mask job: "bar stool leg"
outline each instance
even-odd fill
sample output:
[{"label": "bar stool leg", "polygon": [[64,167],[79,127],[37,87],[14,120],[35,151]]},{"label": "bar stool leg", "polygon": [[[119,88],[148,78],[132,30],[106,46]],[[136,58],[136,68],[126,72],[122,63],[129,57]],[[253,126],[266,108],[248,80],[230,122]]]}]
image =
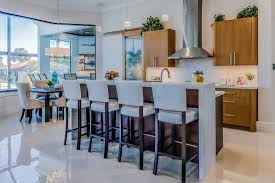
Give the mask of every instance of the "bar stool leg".
[{"label": "bar stool leg", "polygon": [[86,108],[86,118],[87,128],[86,126],[87,132],[87,137],[91,136],[90,135],[90,108]]},{"label": "bar stool leg", "polygon": [[82,124],[81,113],[82,112],[81,108],[82,110],[81,101],[80,99],[78,102],[78,131],[77,146],[77,150],[80,150],[81,142],[81,128]]},{"label": "bar stool leg", "polygon": [[115,128],[116,124],[117,112],[115,111],[114,110],[111,123],[112,125],[112,142],[116,141],[115,140],[116,132]]},{"label": "bar stool leg", "polygon": [[139,143],[140,143],[139,147],[140,145],[139,150],[139,169],[142,170],[143,170],[143,160],[144,144],[144,124],[143,111],[143,107],[139,107],[139,121],[138,119],[139,123]]},{"label": "bar stool leg", "polygon": [[181,175],[182,181],[180,182],[185,183],[186,181],[186,113],[184,113],[186,112],[182,113],[182,123],[181,127],[182,135],[182,177]]},{"label": "bar stool leg", "polygon": [[56,111],[57,109],[56,114],[56,118],[58,122],[59,119],[59,107],[56,107]]},{"label": "bar stool leg", "polygon": [[[95,119],[94,115],[95,117],[95,115],[93,111],[91,111],[91,116],[90,123],[91,127],[90,132],[92,134],[93,132],[93,125],[92,127],[93,122]],[[92,139],[93,138],[91,134],[90,136],[90,138],[88,152],[91,152],[92,140]]]},{"label": "bar stool leg", "polygon": [[101,120],[100,118],[100,124],[101,128],[100,126],[101,130],[101,135],[102,133],[101,137],[103,137],[104,127],[103,122],[104,124],[103,119],[103,113],[100,113]]},{"label": "bar stool leg", "polygon": [[156,110],[155,113],[155,148],[154,161],[153,174],[156,175],[157,175],[158,168],[159,154],[159,150],[160,134],[159,136],[160,132],[160,125],[158,119],[158,110]]},{"label": "bar stool leg", "polygon": [[120,127],[119,140],[119,149],[118,158],[118,162],[121,162],[122,152],[122,148],[123,134],[123,123],[122,116],[123,115],[119,114],[119,123]]},{"label": "bar stool leg", "polygon": [[130,129],[131,117],[127,117],[127,140],[129,144],[131,140],[131,133]]},{"label": "bar stool leg", "polygon": [[68,127],[68,109],[66,106],[66,115],[65,126],[66,124],[65,128],[65,132],[64,145],[66,145],[67,139],[67,135],[68,131],[67,133]]},{"label": "bar stool leg", "polygon": [[108,103],[105,103],[105,138],[104,153],[104,157],[106,160],[108,155],[108,151],[109,135],[109,112]]}]

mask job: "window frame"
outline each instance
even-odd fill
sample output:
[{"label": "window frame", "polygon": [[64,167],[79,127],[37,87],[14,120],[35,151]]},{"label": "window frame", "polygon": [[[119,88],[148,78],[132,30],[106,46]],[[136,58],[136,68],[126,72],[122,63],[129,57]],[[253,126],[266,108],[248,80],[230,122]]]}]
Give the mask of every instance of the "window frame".
[{"label": "window frame", "polygon": [[[52,22],[50,21],[44,20],[31,17],[20,15],[15,14],[6,12],[4,11],[0,11],[0,15],[4,15],[11,16],[19,17],[32,20],[51,24],[56,25],[66,25],[83,26],[90,26],[95,28],[97,26],[94,24],[85,24],[67,23]],[[0,93],[5,92],[9,92],[17,91],[17,89],[11,88],[9,89],[0,89]],[[97,33],[95,30],[95,36],[94,34],[95,40],[95,55],[97,55]],[[7,52],[1,52],[0,50],[0,55],[7,55],[4,53],[9,53]],[[97,68],[95,64],[95,74],[95,76],[97,72]],[[70,61],[70,69],[71,71],[71,66],[72,64]],[[96,56],[95,58],[95,63],[97,62]],[[37,55],[38,59],[39,57],[39,52]],[[40,64],[40,60],[38,60],[38,64]],[[8,67],[10,67],[9,64]],[[24,56],[23,54],[22,56]],[[40,67],[39,68],[40,70]],[[96,80],[96,77],[95,78]]]}]

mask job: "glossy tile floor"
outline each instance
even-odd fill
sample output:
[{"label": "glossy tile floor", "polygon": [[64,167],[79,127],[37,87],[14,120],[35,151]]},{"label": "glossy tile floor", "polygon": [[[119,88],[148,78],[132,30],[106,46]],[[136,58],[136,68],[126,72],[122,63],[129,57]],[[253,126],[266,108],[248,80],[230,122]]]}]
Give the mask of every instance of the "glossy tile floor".
[{"label": "glossy tile floor", "polygon": [[[163,159],[160,160],[160,167],[161,171],[158,176],[152,176],[151,166],[153,158],[152,153],[146,153],[145,157],[146,167],[144,171],[139,171],[136,164],[137,153],[134,148],[126,149],[123,153],[123,163],[118,163],[116,159],[117,155],[117,144],[112,144],[110,150],[110,159],[106,160],[102,159],[102,153],[98,152],[88,153],[87,150],[88,140],[84,139],[81,151],[76,151],[73,142],[69,141],[67,142],[72,145],[63,146],[64,126],[64,121],[45,123],[36,123],[35,118],[32,124],[18,122],[19,115],[0,119],[0,183],[32,183],[36,182],[61,183],[65,182],[80,183],[92,182],[101,183],[170,183],[175,183],[180,182],[178,178],[180,167],[180,162],[173,160],[168,160],[163,163]],[[189,163],[188,183],[194,183],[275,183],[275,134],[263,133],[251,133],[237,130],[225,129],[224,134],[224,139],[225,147],[217,157],[217,162],[211,171],[211,174],[204,180],[197,180],[197,167]],[[93,150],[99,152],[102,148],[101,143],[95,143]]]}]

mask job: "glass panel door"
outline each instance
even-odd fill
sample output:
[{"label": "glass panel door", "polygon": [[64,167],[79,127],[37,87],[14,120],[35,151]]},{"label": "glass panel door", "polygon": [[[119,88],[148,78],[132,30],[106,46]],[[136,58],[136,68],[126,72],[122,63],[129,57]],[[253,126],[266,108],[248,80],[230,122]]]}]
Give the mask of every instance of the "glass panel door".
[{"label": "glass panel door", "polygon": [[140,36],[129,36],[125,37],[125,43],[126,55],[125,74],[126,80],[143,80],[143,54],[142,37]]}]

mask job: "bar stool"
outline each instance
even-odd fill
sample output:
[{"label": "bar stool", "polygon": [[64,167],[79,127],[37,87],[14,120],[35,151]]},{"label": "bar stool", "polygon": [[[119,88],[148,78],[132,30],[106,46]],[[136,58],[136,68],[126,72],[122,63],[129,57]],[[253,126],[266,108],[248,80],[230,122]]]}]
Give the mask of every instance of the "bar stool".
[{"label": "bar stool", "polygon": [[[86,82],[88,90],[90,103],[91,103],[91,112],[98,112],[102,114],[104,113],[105,118],[104,125],[105,123],[104,129],[104,133],[103,130],[103,125],[102,125],[100,129],[93,132],[92,128],[91,127],[90,140],[89,147],[88,151],[91,152],[92,138],[97,138],[102,139],[105,141],[104,146],[104,158],[107,158],[108,154],[109,133],[109,132],[113,130],[114,129],[110,129],[109,124],[109,115],[110,113],[115,112],[119,110],[119,105],[117,101],[118,100],[109,99],[108,85],[106,81],[87,80]],[[91,124],[93,127],[93,118],[92,116]],[[101,134],[96,133],[101,130],[102,132]],[[101,119],[101,124],[103,124],[103,119],[102,121]]]},{"label": "bar stool", "polygon": [[[192,109],[187,108],[186,99],[186,87],[182,84],[153,84],[152,87],[153,91],[153,95],[155,107],[155,132],[156,136],[155,141],[155,153],[153,173],[155,175],[157,175],[159,155],[163,155],[182,160],[182,182],[185,183],[186,175],[186,124],[193,122],[198,120],[198,108],[190,108]],[[181,126],[182,138],[182,150],[181,157],[175,157],[159,151],[159,147],[161,139],[160,130],[160,123],[166,123],[174,125],[178,125]]]},{"label": "bar stool", "polygon": [[[139,148],[139,169],[143,171],[143,163],[144,141],[144,117],[146,117],[154,114],[154,108],[153,104],[145,103],[144,104],[143,94],[143,90],[142,83],[144,82],[138,81],[120,81],[116,83],[116,84],[118,96],[118,101],[120,108],[120,115],[119,119],[120,123],[119,149],[118,161],[121,162],[122,151],[122,147],[123,145],[132,146],[138,148]],[[124,116],[132,117],[134,118],[138,118],[138,126],[139,142],[139,146],[124,142],[123,141],[123,129],[124,131],[122,117]]]},{"label": "bar stool", "polygon": [[[81,136],[86,135],[89,137],[90,127],[90,112],[89,107],[90,109],[90,103],[88,99],[89,98],[82,98],[81,94],[81,90],[80,83],[76,80],[64,80],[62,83],[64,91],[64,96],[66,100],[66,125],[65,134],[64,145],[66,145],[67,138],[67,134],[70,132],[76,132],[76,130],[78,135],[77,138],[77,150],[80,150],[81,140]],[[69,108],[78,110],[78,128],[74,129],[68,129],[68,110]],[[82,109],[86,109],[86,114],[87,124],[86,126],[82,126]],[[82,128],[87,128],[87,132],[86,134],[82,134]]]}]

